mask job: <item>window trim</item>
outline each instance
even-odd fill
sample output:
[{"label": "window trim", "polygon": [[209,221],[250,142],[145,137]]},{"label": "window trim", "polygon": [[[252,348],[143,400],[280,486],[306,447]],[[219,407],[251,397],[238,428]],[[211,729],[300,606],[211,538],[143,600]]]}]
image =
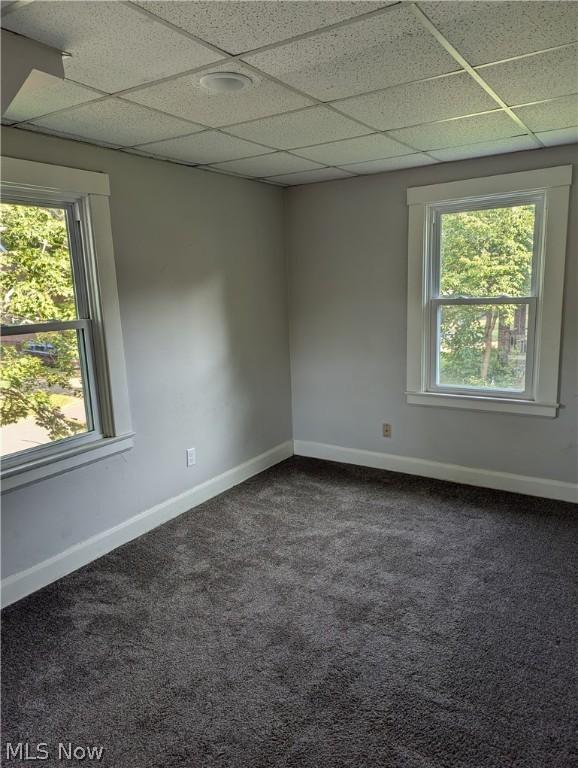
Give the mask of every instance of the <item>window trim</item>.
[{"label": "window trim", "polygon": [[[408,255],[407,354],[407,403],[412,404],[556,417],[558,406],[558,378],[568,217],[569,191],[572,178],[572,165],[549,168],[407,189],[407,200],[409,207]],[[533,281],[533,292],[539,294],[536,300],[534,357],[531,361],[533,376],[533,390],[520,394],[507,391],[459,391],[431,387],[431,328],[429,285],[431,268],[432,210],[480,204],[486,201],[518,198],[523,199],[539,195],[544,197],[543,216],[540,235],[541,251]]]},{"label": "window trim", "polygon": [[[115,268],[109,205],[110,186],[107,174],[12,158],[2,158],[2,189],[7,199],[14,201],[73,205],[80,229],[87,294],[83,299],[88,303],[92,334],[82,333],[86,344],[91,344],[94,363],[92,380],[96,391],[91,394],[98,403],[99,430],[65,438],[50,445],[11,455],[21,460],[14,461],[7,457],[3,462],[1,476],[3,493],[130,448],[133,444],[133,438]],[[75,327],[86,323],[87,317],[71,322]]]}]

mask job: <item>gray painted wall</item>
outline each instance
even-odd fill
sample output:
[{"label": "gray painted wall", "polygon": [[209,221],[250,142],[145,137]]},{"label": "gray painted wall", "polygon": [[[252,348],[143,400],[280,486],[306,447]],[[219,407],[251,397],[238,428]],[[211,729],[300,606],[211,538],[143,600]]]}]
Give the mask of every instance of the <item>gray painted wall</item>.
[{"label": "gray painted wall", "polygon": [[[120,301],[136,445],[134,450],[5,495],[2,504],[2,577],[17,573],[291,438],[291,385],[289,373],[288,314],[290,321],[294,438],[570,481],[576,481],[577,255],[578,217],[576,187],[572,193],[562,354],[561,411],[557,420],[408,406],[404,400],[407,233],[406,187],[577,161],[575,146],[463,162],[298,188],[287,192],[284,222],[282,191],[263,185],[28,132],[2,129],[3,155],[108,172],[112,188],[111,209]],[[185,468],[184,449],[197,447],[197,467]],[[393,438],[385,441],[380,435],[382,421],[393,423]],[[288,245],[290,305],[288,313],[284,243]]]},{"label": "gray painted wall", "polygon": [[[291,438],[290,389],[282,191],[265,185],[187,168],[24,131],[3,129],[3,155],[108,172],[112,187],[111,211],[125,351],[136,445],[133,450],[3,496],[3,577],[25,569],[83,540],[235,466]],[[185,447],[197,448],[197,466],[185,468]]]},{"label": "gray painted wall", "polygon": [[[565,481],[577,481],[577,299],[578,171],[576,145],[459,162],[297,188],[287,192],[286,229],[288,235],[291,357],[294,437],[298,439]],[[564,164],[575,163],[568,246],[560,395],[562,406],[556,419],[411,406],[405,403],[407,250],[407,187]],[[393,423],[393,439],[381,438],[382,422]]]}]

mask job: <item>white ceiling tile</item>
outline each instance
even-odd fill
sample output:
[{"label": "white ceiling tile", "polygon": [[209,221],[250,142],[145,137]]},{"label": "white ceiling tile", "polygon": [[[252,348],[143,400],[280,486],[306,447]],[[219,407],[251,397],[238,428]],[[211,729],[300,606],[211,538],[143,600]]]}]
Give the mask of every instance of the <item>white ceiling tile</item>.
[{"label": "white ceiling tile", "polygon": [[147,0],[138,4],[162,18],[191,33],[231,53],[239,53],[281,41],[385,6],[388,2],[349,1],[299,2],[280,0],[276,2],[256,2],[252,0],[242,0],[235,2],[188,2]]},{"label": "white ceiling tile", "polygon": [[391,132],[391,136],[420,150],[440,149],[509,137],[519,134],[522,129],[503,111],[496,112],[407,128]]},{"label": "white ceiling tile", "polygon": [[336,102],[334,106],[341,111],[381,130],[398,128],[496,109],[496,103],[467,73],[457,73],[435,79],[400,85],[382,91],[350,98],[346,100]]},{"label": "white ceiling tile", "polygon": [[236,160],[218,164],[214,167],[220,170],[229,171],[243,175],[258,177],[263,177],[272,176],[321,168],[322,166],[318,163],[283,152],[274,153],[245,159]]},{"label": "white ceiling tile", "polygon": [[419,153],[415,153],[408,155],[384,159],[373,160],[366,162],[350,164],[345,166],[345,170],[351,171],[357,174],[369,174],[392,171],[409,168],[435,164],[437,161],[425,154]]},{"label": "white ceiling tile", "polygon": [[[86,139],[63,131],[58,131],[51,128],[46,128],[41,125],[36,125],[32,123],[21,123],[16,126],[17,129],[22,129],[55,137],[75,141],[87,141]],[[102,140],[94,139],[89,143],[102,147],[115,149],[119,149],[119,145]]]},{"label": "white ceiling tile", "polygon": [[269,153],[271,149],[214,131],[205,131],[205,132],[175,139],[148,144],[139,148],[143,152],[149,153],[158,157],[176,160],[187,163],[204,164],[210,164],[262,154]]},{"label": "white ceiling tile", "polygon": [[109,98],[104,100],[86,104],[67,111],[39,118],[33,121],[34,124],[89,140],[105,141],[114,145],[127,146],[158,140],[203,130],[203,126],[198,126],[161,113],[152,111],[138,105],[113,98]]},{"label": "white ceiling tile", "polygon": [[245,57],[248,62],[297,88],[322,100],[332,100],[423,78],[454,71],[460,68],[456,62],[418,21],[409,7],[398,5],[385,13],[273,49]]},{"label": "white ceiling tile", "polygon": [[25,121],[56,111],[101,98],[102,94],[86,87],[37,70],[32,70],[3,117],[13,122]]},{"label": "white ceiling tile", "polygon": [[65,71],[68,78],[108,92],[114,92],[204,65],[223,57],[206,47],[201,45],[124,3],[95,0],[73,2],[51,0],[51,2],[33,2],[10,12],[3,22],[5,28],[73,54],[64,60]]},{"label": "white ceiling tile", "polygon": [[510,138],[502,139],[495,141],[483,142],[471,145],[439,150],[430,151],[432,155],[442,161],[449,161],[493,155],[514,152],[524,150],[530,150],[538,148],[536,144],[530,136],[518,136]]},{"label": "white ceiling tile", "polygon": [[347,172],[341,169],[333,168],[323,168],[321,169],[308,171],[300,173],[293,173],[271,177],[270,181],[279,183],[290,186],[312,183],[348,178],[352,178],[353,174]]},{"label": "white ceiling tile", "polygon": [[554,146],[566,144],[578,144],[578,126],[544,132],[541,132],[536,134],[539,139],[547,146]]},{"label": "white ceiling tile", "polygon": [[472,65],[488,63],[572,42],[578,40],[578,5],[574,2],[502,2],[426,2],[418,4],[434,24]]},{"label": "white ceiling tile", "polygon": [[517,108],[512,111],[533,131],[548,131],[578,125],[578,93],[574,95]]},{"label": "white ceiling tile", "polygon": [[372,134],[366,136],[318,145],[297,150],[298,154],[313,160],[329,165],[340,165],[408,154],[409,150],[406,146],[402,145],[388,137],[381,134]]},{"label": "white ceiling tile", "polygon": [[[218,127],[236,122],[255,119],[312,105],[313,101],[256,74],[251,70],[235,62],[229,62],[189,75],[148,87],[125,95],[124,98],[185,118],[214,127]],[[253,85],[241,91],[225,93],[212,92],[200,85],[200,78],[208,72],[229,71],[236,72],[249,76],[253,81]]]},{"label": "white ceiling tile", "polygon": [[480,68],[478,72],[483,78],[508,105],[516,105],[576,93],[578,89],[578,45],[572,45],[545,53],[532,55],[500,64]]},{"label": "white ceiling tile", "polygon": [[367,134],[370,130],[335,112],[325,107],[320,106],[267,118],[244,124],[230,127],[226,130],[231,134],[266,144],[279,149],[288,149]]}]

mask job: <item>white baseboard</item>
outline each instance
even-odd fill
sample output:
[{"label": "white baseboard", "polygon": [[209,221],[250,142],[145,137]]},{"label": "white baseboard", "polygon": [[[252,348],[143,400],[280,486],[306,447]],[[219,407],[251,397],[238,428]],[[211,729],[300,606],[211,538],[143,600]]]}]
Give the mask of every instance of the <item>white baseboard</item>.
[{"label": "white baseboard", "polygon": [[8,577],[1,582],[2,605],[7,606],[87,564],[109,552],[289,457],[293,454],[410,474],[570,502],[578,503],[578,484],[444,463],[427,460],[305,441],[297,440],[283,443],[179,495],[161,503],[36,565]]},{"label": "white baseboard", "polygon": [[515,474],[443,463],[422,459],[305,441],[294,440],[294,453],[298,455],[375,468],[478,486],[570,502],[578,503],[578,484]]},{"label": "white baseboard", "polygon": [[12,575],[1,581],[2,606],[6,606],[34,592],[158,526],[221,493],[293,455],[293,441],[287,441],[177,496],[171,498],[109,529],[71,547],[58,554],[27,569]]}]

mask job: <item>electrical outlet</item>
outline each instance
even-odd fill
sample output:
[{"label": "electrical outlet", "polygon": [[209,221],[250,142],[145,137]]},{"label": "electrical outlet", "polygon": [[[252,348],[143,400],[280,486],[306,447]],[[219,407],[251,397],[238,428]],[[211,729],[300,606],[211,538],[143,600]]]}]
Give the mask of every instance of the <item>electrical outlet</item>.
[{"label": "electrical outlet", "polygon": [[192,466],[196,464],[196,450],[193,446],[192,448],[188,448],[186,451],[186,466],[188,467]]},{"label": "electrical outlet", "polygon": [[382,432],[384,438],[391,438],[392,436],[392,428],[391,424],[384,423]]}]

